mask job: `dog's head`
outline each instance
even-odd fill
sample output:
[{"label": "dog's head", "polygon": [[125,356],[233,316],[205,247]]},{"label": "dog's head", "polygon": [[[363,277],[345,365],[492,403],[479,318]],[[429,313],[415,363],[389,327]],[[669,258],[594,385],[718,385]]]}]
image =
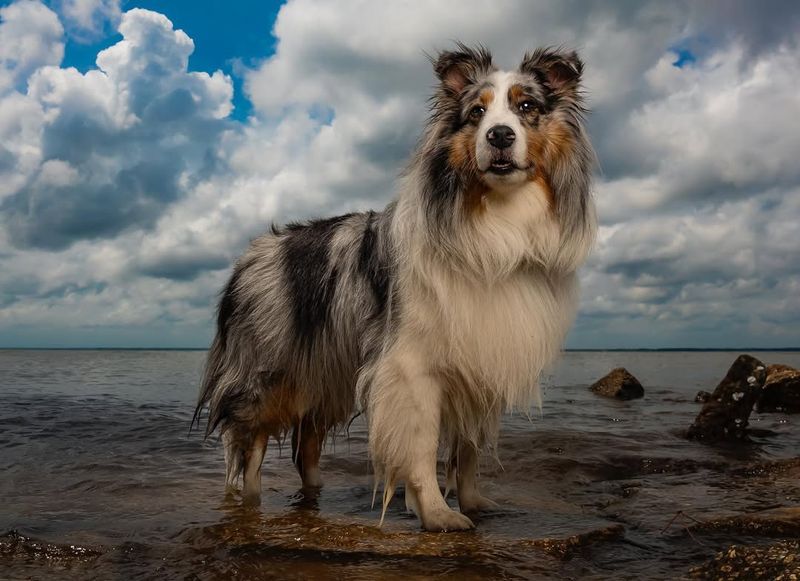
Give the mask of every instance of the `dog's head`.
[{"label": "dog's head", "polygon": [[540,178],[547,180],[562,158],[568,157],[579,144],[582,118],[580,83],[583,64],[576,53],[552,49],[542,49],[526,54],[517,70],[501,71],[493,67],[491,55],[484,48],[472,49],[460,44],[457,51],[442,52],[434,61],[434,69],[441,83],[434,99],[435,116],[442,122],[439,138],[447,141],[450,166],[471,181],[476,180],[491,190],[502,191],[516,188],[524,182]]}]

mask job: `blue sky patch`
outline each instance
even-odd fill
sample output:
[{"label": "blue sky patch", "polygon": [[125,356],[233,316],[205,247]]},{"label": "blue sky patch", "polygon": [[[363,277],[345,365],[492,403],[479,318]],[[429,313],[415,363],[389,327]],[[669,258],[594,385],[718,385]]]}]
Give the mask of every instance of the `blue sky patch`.
[{"label": "blue sky patch", "polygon": [[[272,34],[272,28],[283,2],[272,0],[254,0],[230,2],[185,0],[136,0],[121,3],[122,12],[138,7],[166,14],[173,23],[175,29],[181,29],[194,41],[195,49],[189,60],[189,70],[210,72],[221,70],[233,78],[234,85],[233,110],[231,117],[238,120],[246,120],[253,108],[244,93],[241,67],[252,67],[275,53],[276,41]],[[82,38],[71,34],[67,26],[65,55],[62,67],[76,67],[81,73],[96,68],[95,61],[98,52],[120,41],[122,37],[112,29],[110,34],[89,42]],[[58,10],[58,3],[51,0],[47,3],[53,10]]]}]

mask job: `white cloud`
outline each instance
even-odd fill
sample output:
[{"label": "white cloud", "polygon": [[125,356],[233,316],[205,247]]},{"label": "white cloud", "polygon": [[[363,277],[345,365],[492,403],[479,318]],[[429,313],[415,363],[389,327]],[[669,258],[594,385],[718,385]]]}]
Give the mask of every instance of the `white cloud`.
[{"label": "white cloud", "polygon": [[121,17],[120,0],[61,0],[58,4],[62,14],[72,35],[81,41],[89,41],[96,38],[105,32],[108,25],[116,24]]},{"label": "white cloud", "polygon": [[688,196],[708,188],[725,189],[719,195],[728,196],[737,192],[751,193],[750,188],[763,188],[770,184],[790,184],[800,182],[800,166],[796,161],[796,152],[800,150],[800,101],[797,97],[795,80],[800,73],[800,51],[794,46],[783,45],[754,59],[746,59],[744,46],[734,42],[696,66],[668,69],[666,63],[672,56],[666,55],[647,73],[647,79],[658,95],[631,116],[629,127],[638,142],[651,150],[659,159],[659,176],[671,197]]},{"label": "white cloud", "polygon": [[0,94],[13,88],[23,86],[31,73],[37,68],[44,65],[59,65],[64,55],[63,28],[56,14],[39,2],[32,0],[23,0],[0,8]]},{"label": "white cloud", "polygon": [[37,185],[44,187],[63,187],[78,184],[79,176],[78,171],[68,163],[60,160],[49,160],[42,164],[37,179]]},{"label": "white cloud", "polygon": [[[64,248],[78,240],[113,237],[128,229],[150,229],[166,207],[187,194],[193,185],[212,172],[220,159],[216,148],[227,127],[225,118],[231,110],[232,82],[224,73],[188,72],[188,59],[195,45],[162,14],[136,9],[124,13],[118,28],[124,39],[98,54],[98,69],[82,73],[73,68],[42,66],[30,75],[27,96],[13,94],[0,116],[0,134],[11,134],[11,147],[7,146],[11,178],[4,194],[5,223],[11,240],[19,247]],[[52,179],[53,167],[70,167],[70,179]],[[13,117],[13,109],[26,115]]]},{"label": "white cloud", "polygon": [[8,196],[20,190],[35,174],[41,162],[41,138],[44,114],[40,104],[16,92],[0,97],[0,203]]}]

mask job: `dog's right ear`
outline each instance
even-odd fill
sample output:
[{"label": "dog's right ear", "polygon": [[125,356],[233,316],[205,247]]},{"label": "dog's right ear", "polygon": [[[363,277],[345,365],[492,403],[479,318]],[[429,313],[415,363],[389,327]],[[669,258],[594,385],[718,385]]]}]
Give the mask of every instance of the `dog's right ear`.
[{"label": "dog's right ear", "polygon": [[458,42],[457,51],[442,51],[434,61],[434,70],[442,85],[449,92],[457,96],[467,85],[475,82],[479,77],[484,75],[493,69],[491,54],[482,45],[474,49]]}]

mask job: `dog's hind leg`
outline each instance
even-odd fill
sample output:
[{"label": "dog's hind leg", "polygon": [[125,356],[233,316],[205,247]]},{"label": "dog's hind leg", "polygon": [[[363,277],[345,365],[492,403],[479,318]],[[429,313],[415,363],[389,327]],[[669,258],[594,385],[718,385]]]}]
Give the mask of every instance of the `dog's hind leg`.
[{"label": "dog's hind leg", "polygon": [[237,490],[237,480],[243,468],[243,451],[240,447],[240,443],[229,429],[222,434],[226,467],[226,473],[225,490],[226,494],[231,494]]},{"label": "dog's hind leg", "polygon": [[303,488],[318,488],[322,486],[319,464],[325,431],[314,420],[312,416],[306,415],[294,424],[292,436],[292,447],[294,463],[302,479]]},{"label": "dog's hind leg", "polygon": [[480,494],[477,485],[477,477],[479,453],[474,444],[462,440],[458,443],[455,460],[456,466],[457,494],[461,513],[472,513],[497,508],[498,504]]},{"label": "dog's hind leg", "polygon": [[442,387],[436,379],[429,375],[412,375],[399,372],[393,374],[395,381],[387,385],[373,388],[370,392],[370,437],[373,456],[391,480],[385,486],[393,486],[395,478],[405,480],[408,504],[417,514],[426,530],[433,531],[448,531],[469,529],[475,526],[469,518],[448,506],[439,488],[437,478],[437,461],[442,399]]},{"label": "dog's hind leg", "polygon": [[258,432],[253,437],[248,448],[244,452],[244,483],[242,493],[242,497],[244,505],[257,506],[260,504],[261,496],[261,467],[267,446],[268,433],[264,432]]}]

